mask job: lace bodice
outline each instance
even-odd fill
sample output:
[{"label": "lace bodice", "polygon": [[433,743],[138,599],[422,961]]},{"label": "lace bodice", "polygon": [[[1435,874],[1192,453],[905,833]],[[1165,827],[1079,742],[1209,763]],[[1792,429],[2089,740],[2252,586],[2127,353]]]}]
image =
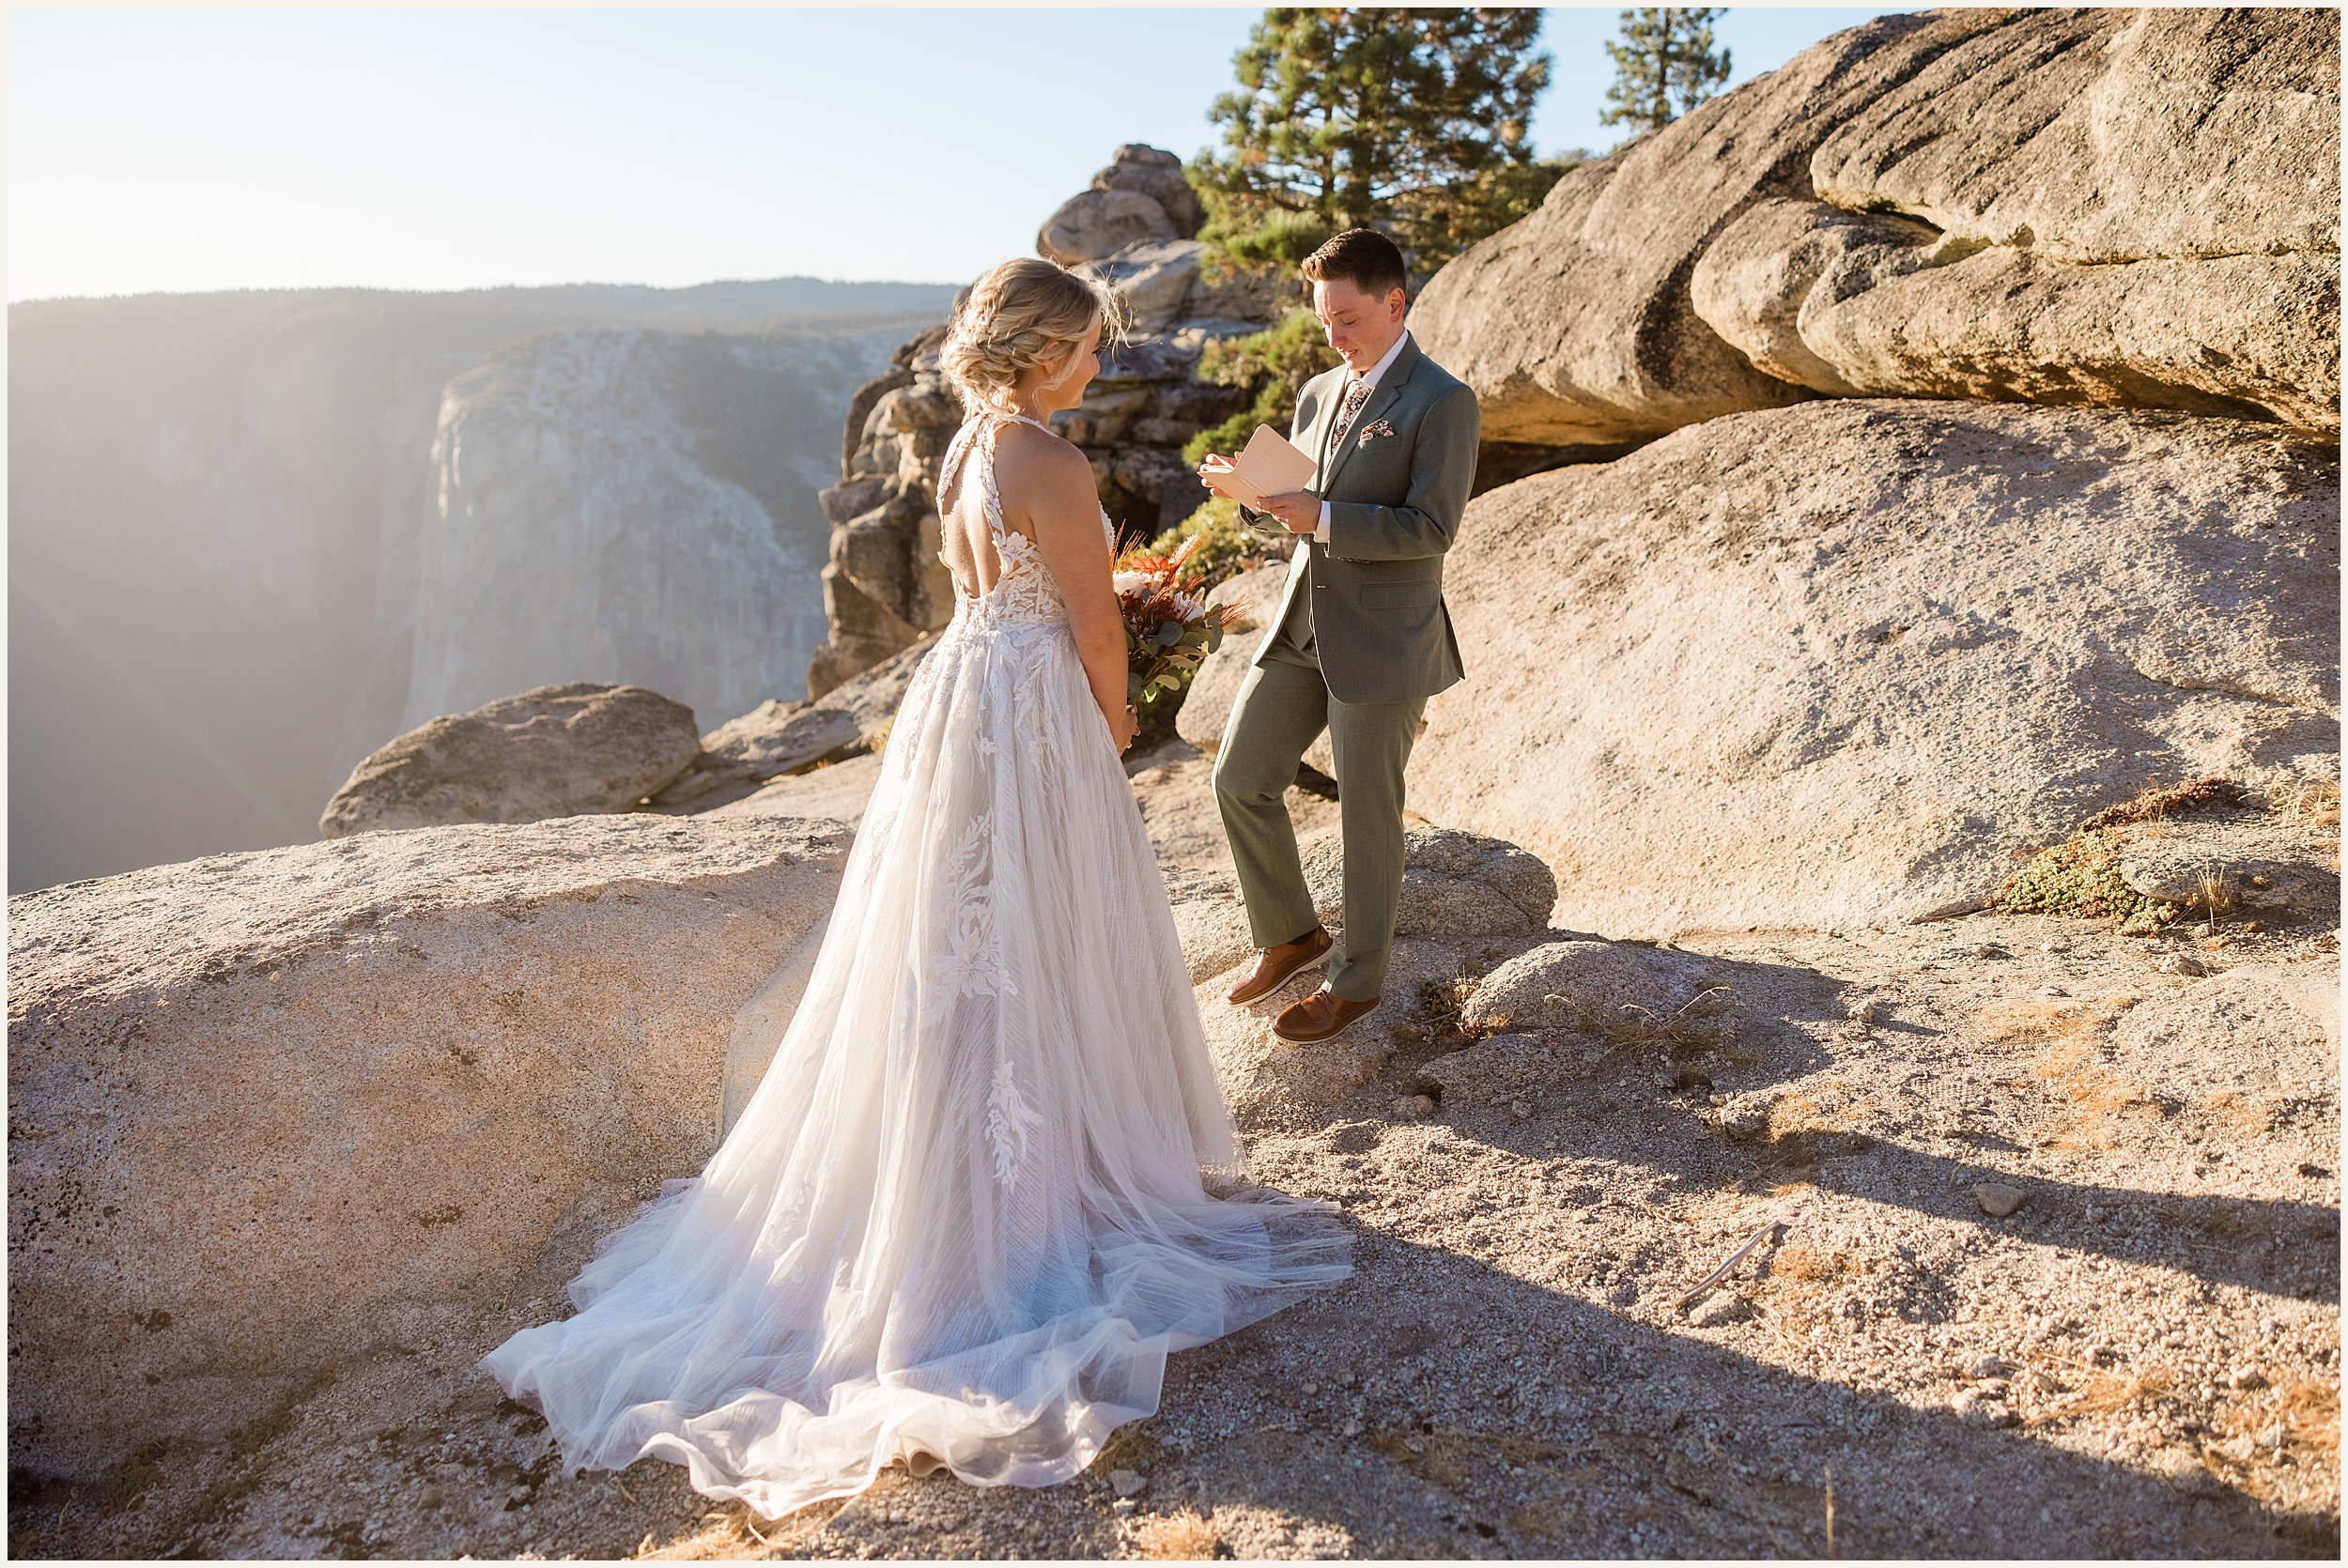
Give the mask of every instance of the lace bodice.
[{"label": "lace bodice", "polygon": [[[986,408],[965,422],[953,438],[943,459],[937,486],[941,506],[965,459],[975,456],[974,472],[980,484],[983,516],[1002,570],[993,590],[973,593],[957,578],[960,600],[955,616],[997,624],[1043,624],[1066,620],[1065,601],[1035,542],[1006,527],[994,465],[995,438],[1002,425],[1016,422],[1049,431],[1042,423],[1015,413]],[[1099,518],[1113,552],[1115,542],[1114,527],[1104,510]]]}]

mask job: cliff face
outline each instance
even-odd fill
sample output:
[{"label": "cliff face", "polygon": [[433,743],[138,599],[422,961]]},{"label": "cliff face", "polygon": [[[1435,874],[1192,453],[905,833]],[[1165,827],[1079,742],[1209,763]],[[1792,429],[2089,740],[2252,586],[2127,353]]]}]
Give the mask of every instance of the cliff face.
[{"label": "cliff face", "polygon": [[[634,495],[628,514],[641,534],[669,528],[663,499],[687,500],[686,531],[707,538],[706,494],[731,495],[738,538],[724,561],[811,576],[822,528],[812,491],[829,478],[828,436],[855,382],[883,362],[885,344],[944,305],[949,290],[922,285],[842,285],[790,279],[670,290],[599,285],[440,295],[332,289],[39,301],[9,309],[10,887],[19,889],[217,851],[308,840],[320,807],[358,760],[402,730],[411,702],[461,685],[468,660],[527,659],[517,636],[467,624],[467,614],[513,615],[516,600],[598,573],[607,593],[591,613],[625,621],[609,601],[655,590],[676,561],[591,551],[542,530],[480,548],[526,564],[530,586],[471,601],[425,592],[426,535],[440,517],[434,451],[447,386],[504,344],[593,323],[658,325],[663,342],[692,330],[723,331],[728,351],[670,351],[680,482]],[[723,665],[749,668],[774,637],[796,638],[797,658],[767,661],[774,684],[749,699],[796,696],[815,615],[812,584],[720,594],[738,636]],[[617,429],[572,403],[539,432]],[[751,676],[696,677],[680,684],[721,704]],[[827,326],[830,335],[763,336],[785,323]],[[418,688],[411,665],[422,645],[436,673]],[[663,678],[691,651],[664,653]],[[584,589],[552,593],[576,610]]]},{"label": "cliff face", "polygon": [[[1180,454],[1183,442],[1245,405],[1244,391],[1200,380],[1196,368],[1208,342],[1259,331],[1286,303],[1277,292],[1241,281],[1212,281],[1202,274],[1197,210],[1173,154],[1131,144],[1044,223],[1037,250],[1052,259],[1093,271],[1119,286],[1134,312],[1134,335],[1089,386],[1084,405],[1055,417],[1054,427],[1087,453],[1106,511],[1126,537],[1149,537],[1188,515],[1208,496]],[[937,559],[936,480],[940,460],[965,411],[937,368],[942,326],[904,343],[884,374],[858,389],[847,407],[840,481],[820,498],[833,530],[823,580],[827,636],[808,668],[810,695],[820,694],[944,625],[953,609],[951,580]]]},{"label": "cliff face", "polygon": [[834,422],[855,387],[883,362],[898,331],[747,337],[607,328],[550,331],[504,349],[447,386],[431,455],[435,492],[421,530],[413,667],[400,726],[407,728],[526,688],[561,680],[632,681],[686,702],[712,726],[770,699],[800,696],[809,656],[825,633],[821,581],[826,529],[813,491],[830,478]]}]

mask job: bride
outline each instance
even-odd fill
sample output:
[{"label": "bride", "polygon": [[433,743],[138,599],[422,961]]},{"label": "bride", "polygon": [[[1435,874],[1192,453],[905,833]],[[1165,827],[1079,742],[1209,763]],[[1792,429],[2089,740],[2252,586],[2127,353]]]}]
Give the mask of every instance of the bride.
[{"label": "bride", "polygon": [[954,616],[907,689],[803,1000],[753,1098],[698,1177],[677,1183],[611,1237],[568,1287],[577,1314],[517,1333],[481,1362],[514,1397],[544,1413],[568,1468],[622,1468],[648,1453],[686,1465],[695,1489],[770,1516],[862,1489],[897,1460],[980,1483],[1052,1484],[1086,1468],[1116,1427],[1156,1410],[1166,1353],[1225,1335],[1349,1274],[1350,1237],[1322,1208],[1252,1187],[1212,1068],[1163,884],[1119,755],[1135,734],[1108,529],[1085,456],[1043,423],[1079,403],[1119,308],[1114,296],[1047,261],[1022,258],[989,271],[956,315],[942,360],[970,415],[945,454],[938,487],[946,561],[961,593]]}]

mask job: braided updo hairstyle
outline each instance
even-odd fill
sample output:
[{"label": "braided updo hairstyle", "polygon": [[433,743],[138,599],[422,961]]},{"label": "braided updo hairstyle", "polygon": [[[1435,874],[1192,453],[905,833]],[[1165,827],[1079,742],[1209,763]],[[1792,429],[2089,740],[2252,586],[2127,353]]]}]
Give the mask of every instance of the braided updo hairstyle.
[{"label": "braided updo hairstyle", "polygon": [[1074,369],[1074,352],[1096,317],[1102,321],[1104,345],[1121,340],[1126,314],[1121,298],[1105,284],[1086,278],[1043,258],[1027,257],[1005,262],[981,277],[959,304],[940,353],[941,368],[967,408],[1009,407],[1012,386],[1028,370],[1043,365],[1063,377]]}]

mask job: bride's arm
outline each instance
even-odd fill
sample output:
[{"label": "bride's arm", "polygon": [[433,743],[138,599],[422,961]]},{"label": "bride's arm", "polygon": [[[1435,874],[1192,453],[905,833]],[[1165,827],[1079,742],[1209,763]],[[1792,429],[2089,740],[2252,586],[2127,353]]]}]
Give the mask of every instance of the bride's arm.
[{"label": "bride's arm", "polygon": [[1100,518],[1100,505],[1089,462],[1076,448],[1057,441],[1042,453],[1028,515],[1042,557],[1059,589],[1091,690],[1120,752],[1128,746],[1138,724],[1126,699],[1128,669],[1123,623],[1112,583],[1112,561]]}]

